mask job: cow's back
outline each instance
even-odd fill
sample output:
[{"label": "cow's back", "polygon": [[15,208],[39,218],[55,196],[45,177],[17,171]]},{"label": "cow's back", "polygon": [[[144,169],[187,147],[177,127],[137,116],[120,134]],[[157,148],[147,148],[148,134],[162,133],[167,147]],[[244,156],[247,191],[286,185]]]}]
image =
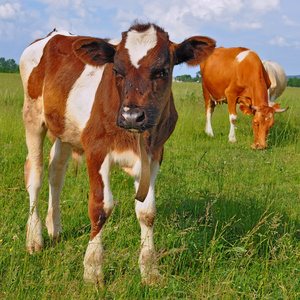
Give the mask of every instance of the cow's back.
[{"label": "cow's back", "polygon": [[[219,47],[214,52],[205,62],[201,64],[201,72],[203,88],[208,90],[211,96],[215,99],[227,98],[226,93],[236,94],[236,99],[239,97],[246,97],[254,99],[262,99],[266,98],[266,89],[265,87],[270,85],[269,79],[260,59],[255,51],[240,47],[227,48]],[[262,88],[256,89],[257,85],[262,86]]]},{"label": "cow's back", "polygon": [[75,148],[81,148],[80,136],[89,118],[97,89],[100,83],[105,66],[97,67],[86,65],[75,55],[72,49],[73,42],[82,37],[54,31],[54,32],[44,39],[39,40],[30,45],[22,54],[20,62],[20,70],[25,92],[27,96],[27,101],[33,100],[42,102],[43,109],[42,113],[45,124],[52,135],[61,138],[62,141],[70,143]]},{"label": "cow's back", "polygon": [[226,48],[220,47],[216,48],[212,55],[205,61],[201,65],[201,72],[202,82],[203,86],[209,90],[209,92],[215,99],[219,99],[225,97],[225,90],[230,84],[236,76],[236,65],[235,61],[237,56],[242,52],[248,50],[248,49],[240,47],[234,48]]}]

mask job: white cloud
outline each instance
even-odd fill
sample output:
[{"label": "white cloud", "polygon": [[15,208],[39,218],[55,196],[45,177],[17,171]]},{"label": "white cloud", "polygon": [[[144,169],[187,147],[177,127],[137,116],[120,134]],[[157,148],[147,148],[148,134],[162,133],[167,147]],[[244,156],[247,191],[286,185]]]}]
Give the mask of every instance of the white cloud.
[{"label": "white cloud", "polygon": [[274,38],[269,41],[269,45],[270,44],[274,46],[287,47],[291,45],[286,41],[286,39],[284,37],[278,36]]},{"label": "white cloud", "polygon": [[0,20],[12,20],[16,19],[17,14],[20,12],[21,7],[20,3],[16,3],[10,4],[12,3],[5,3],[7,4],[0,5]]},{"label": "white cloud", "polygon": [[230,22],[230,27],[233,29],[244,29],[248,30],[257,29],[261,29],[263,26],[263,24],[259,22],[238,22],[232,21],[234,22]]},{"label": "white cloud", "polygon": [[289,18],[288,18],[285,14],[282,18],[285,25],[290,26],[300,26],[300,24],[298,23],[297,23]]},{"label": "white cloud", "polygon": [[278,10],[280,7],[280,0],[249,0],[248,2],[251,9],[264,13],[271,10]]}]

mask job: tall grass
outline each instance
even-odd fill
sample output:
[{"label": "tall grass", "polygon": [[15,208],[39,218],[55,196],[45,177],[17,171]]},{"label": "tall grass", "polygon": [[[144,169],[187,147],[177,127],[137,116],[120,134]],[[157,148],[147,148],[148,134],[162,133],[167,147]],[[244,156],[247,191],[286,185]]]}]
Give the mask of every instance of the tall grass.
[{"label": "tall grass", "polygon": [[[238,143],[228,144],[229,122],[227,105],[216,107],[212,123],[216,138],[208,138],[203,131],[205,123],[203,98],[200,84],[175,83],[173,87],[179,119],[176,129],[166,145],[164,161],[158,175],[156,188],[157,206],[157,216],[155,224],[155,242],[162,280],[158,286],[142,286],[138,265],[140,237],[140,228],[135,216],[132,179],[116,168],[112,172],[111,183],[116,205],[112,215],[106,224],[103,237],[106,256],[105,270],[107,286],[103,289],[83,282],[83,257],[88,243],[90,226],[87,209],[88,197],[88,182],[85,164],[81,166],[76,178],[71,166],[68,170],[62,195],[61,208],[63,230],[62,241],[53,248],[44,229],[45,250],[30,256],[25,250],[25,229],[29,211],[29,199],[23,181],[23,165],[27,154],[21,113],[23,97],[19,75],[9,74],[0,74],[0,208],[0,298],[9,299],[215,299],[300,299],[300,263],[299,140],[299,130],[300,88],[287,88],[279,100],[283,107],[290,106],[289,111],[275,116],[275,126],[270,130],[268,150],[262,151],[249,149],[253,139],[250,117],[238,113],[237,134]],[[47,170],[44,171],[45,182],[40,197],[39,209],[41,217],[45,221],[48,193]],[[50,143],[45,143],[45,165],[47,165]]]}]

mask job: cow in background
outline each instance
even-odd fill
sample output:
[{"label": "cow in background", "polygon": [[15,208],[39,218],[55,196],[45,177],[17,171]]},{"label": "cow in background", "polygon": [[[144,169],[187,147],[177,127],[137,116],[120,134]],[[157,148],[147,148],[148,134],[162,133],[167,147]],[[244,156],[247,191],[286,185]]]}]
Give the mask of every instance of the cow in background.
[{"label": "cow in background", "polygon": [[239,108],[246,115],[254,115],[252,124],[254,137],[254,141],[251,147],[255,149],[263,149],[267,147],[266,141],[269,129],[274,125],[274,114],[285,111],[279,108],[278,103],[271,108],[268,104],[268,95],[267,91],[270,85],[270,81],[266,72],[258,55],[252,50],[240,47],[234,48],[227,48],[219,47],[214,52],[206,61],[201,64],[201,70],[203,93],[205,101],[206,122],[205,131],[210,137],[214,136],[211,124],[211,120],[212,114],[217,103],[224,102],[228,104],[230,125],[229,142],[236,142],[235,128],[235,124],[237,120],[236,103],[240,104]]},{"label": "cow in background", "polygon": [[46,38],[35,41],[21,55],[20,68],[25,97],[23,109],[28,155],[25,164],[25,183],[30,199],[30,211],[27,226],[26,246],[30,253],[43,248],[42,223],[38,211],[38,196],[43,180],[43,142],[48,130],[54,143],[50,153],[49,174],[49,203],[46,224],[49,236],[54,240],[58,239],[62,231],[59,203],[69,157],[73,151],[80,154],[85,153],[89,177],[90,188],[88,210],[91,223],[91,234],[84,260],[84,280],[102,284],[104,276],[102,270],[104,250],[102,244],[103,226],[113,211],[114,203],[109,181],[110,170],[113,165],[119,165],[135,179],[135,186],[137,191],[135,211],[141,227],[141,249],[139,264],[143,281],[150,283],[158,277],[153,237],[153,226],[156,214],[154,185],[163,156],[163,149],[165,143],[174,130],[177,118],[171,87],[173,66],[184,62],[190,65],[198,65],[211,54],[215,47],[215,41],[206,37],[194,36],[178,44],[171,42],[166,32],[154,24],[137,24],[122,34],[122,41],[112,41],[91,37],[75,36],[65,32],[52,31]]},{"label": "cow in background", "polygon": [[[265,69],[269,77],[271,84],[268,90],[268,101],[273,102],[280,96],[281,96],[285,89],[287,84],[287,79],[286,74],[282,67],[277,63],[269,60],[263,60],[262,62]],[[273,104],[269,103],[270,107]]]}]

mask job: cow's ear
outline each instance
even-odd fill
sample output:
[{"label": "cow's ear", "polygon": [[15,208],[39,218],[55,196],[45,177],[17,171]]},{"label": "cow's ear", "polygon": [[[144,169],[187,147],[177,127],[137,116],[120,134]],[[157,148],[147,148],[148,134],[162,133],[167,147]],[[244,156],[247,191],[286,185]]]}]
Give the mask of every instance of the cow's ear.
[{"label": "cow's ear", "polygon": [[244,114],[249,115],[254,114],[254,110],[252,110],[249,106],[244,104],[240,104],[239,107],[239,108]]},{"label": "cow's ear", "polygon": [[215,48],[216,44],[215,40],[208,37],[200,36],[195,36],[186,40],[180,44],[175,45],[176,48],[174,52],[174,65],[180,64],[184,62],[191,66],[198,65],[208,58],[213,52]]},{"label": "cow's ear", "polygon": [[81,60],[86,64],[97,66],[102,65],[109,62],[113,62],[114,56],[116,51],[115,46],[108,43],[102,39],[92,38],[83,38],[75,41],[72,46],[73,50],[76,55]]},{"label": "cow's ear", "polygon": [[275,109],[280,109],[280,104],[278,103],[273,103],[272,105],[268,105]]}]

